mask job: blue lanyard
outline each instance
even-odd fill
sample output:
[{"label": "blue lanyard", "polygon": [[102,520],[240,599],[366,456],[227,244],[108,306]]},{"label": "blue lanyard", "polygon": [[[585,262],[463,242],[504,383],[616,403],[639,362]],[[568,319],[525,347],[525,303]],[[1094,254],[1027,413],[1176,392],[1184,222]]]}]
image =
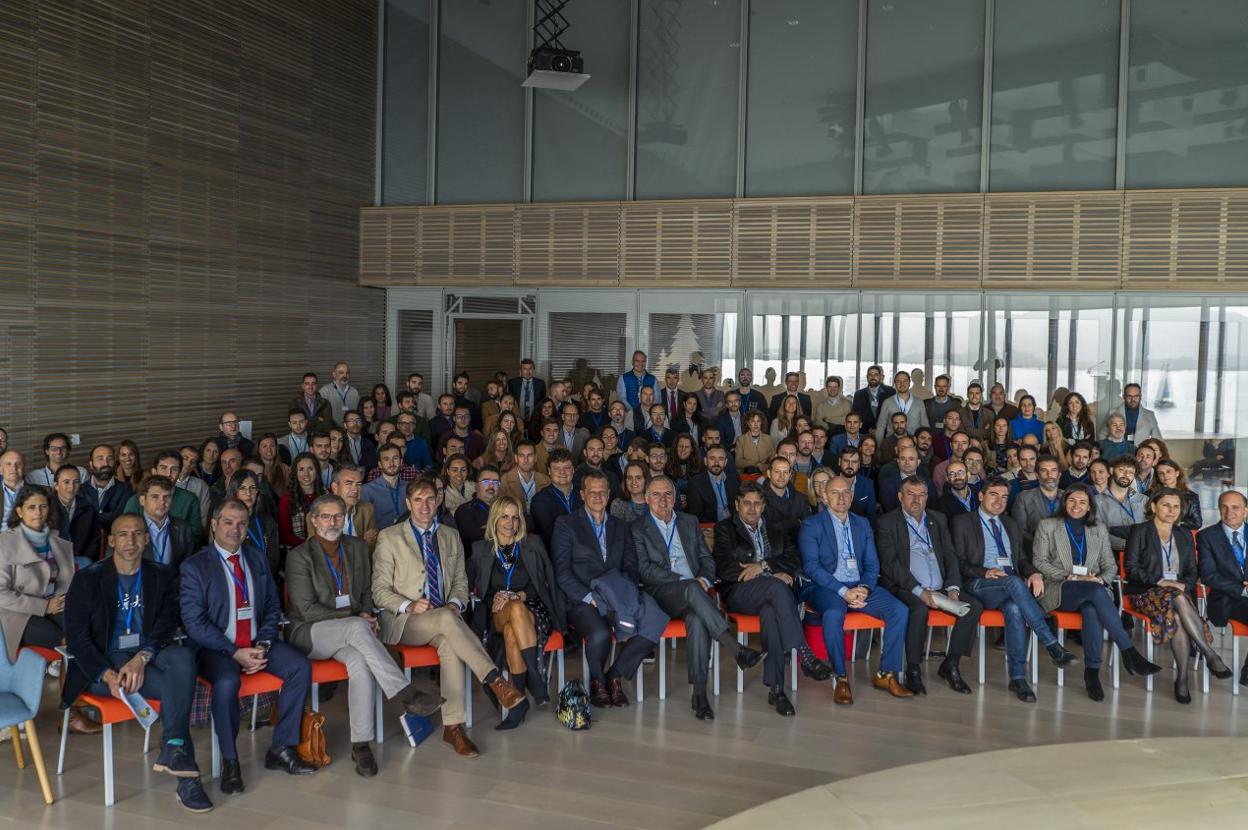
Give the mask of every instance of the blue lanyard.
[{"label": "blue lanyard", "polygon": [[334,389],[336,393],[339,397],[344,407],[345,408],[348,395],[351,389],[351,388],[348,384],[347,391],[340,391],[334,383]]},{"label": "blue lanyard", "polygon": [[156,561],[162,564],[169,564],[169,521],[167,517],[164,528],[159,528],[151,521],[147,520],[153,541],[152,543]]},{"label": "blue lanyard", "polygon": [[1161,541],[1160,531],[1158,534],[1158,538],[1161,545],[1162,552],[1165,559],[1165,566],[1164,570],[1169,571],[1174,571],[1172,563],[1174,543],[1174,533],[1172,529],[1172,533],[1169,545],[1167,545]]},{"label": "blue lanyard", "polygon": [[1124,512],[1126,512],[1134,524],[1135,516],[1134,509],[1130,505],[1130,493],[1130,491],[1122,501],[1114,500],[1117,502]]},{"label": "blue lanyard", "polygon": [[496,556],[500,565],[503,569],[505,576],[506,591],[510,594],[514,570],[518,560],[520,544],[516,542],[511,545],[512,558],[509,566],[504,555],[502,547],[496,548]]},{"label": "blue lanyard", "polygon": [[1065,520],[1064,524],[1072,546],[1074,564],[1082,566],[1086,559],[1086,547],[1087,541],[1086,534],[1086,530],[1078,535],[1074,533],[1070,520]]},{"label": "blue lanyard", "polygon": [[596,523],[591,513],[586,509],[586,514],[597,539],[600,547],[605,549],[605,531],[607,518],[606,514],[601,524]]},{"label": "blue lanyard", "polygon": [[[670,557],[674,537],[676,532],[676,524],[675,515],[673,515],[671,523],[672,525],[671,531],[667,533],[665,540],[667,551]],[[651,514],[652,519],[661,536],[663,535],[663,531],[658,519]]]},{"label": "blue lanyard", "polygon": [[1045,504],[1048,516],[1053,516],[1057,509],[1060,496],[1050,500],[1042,495],[1041,497]]},{"label": "blue lanyard", "polygon": [[231,579],[241,592],[242,598],[242,607],[250,606],[249,595],[246,577],[246,567],[241,550],[238,552],[240,568],[244,570],[244,579],[240,581],[233,568],[228,561],[228,556],[221,558]]},{"label": "blue lanyard", "polygon": [[998,550],[998,558],[1005,558],[1009,556],[1008,552],[1004,548],[1001,535],[995,527],[984,520],[982,514],[978,514],[982,525],[989,533],[993,540],[995,546]]},{"label": "blue lanyard", "polygon": [[[336,584],[336,592],[339,596],[343,594],[342,580],[341,576],[335,568],[329,556],[323,552],[324,559]],[[337,554],[339,561],[344,563],[344,572],[345,570],[345,557],[342,545],[340,541],[337,548]]]},{"label": "blue lanyard", "polygon": [[[854,553],[852,535],[847,516],[847,520],[842,529],[841,536],[843,541],[842,545],[844,549],[842,556],[845,560],[854,559]],[[832,518],[834,526],[840,523],[829,509],[829,516]]]},{"label": "blue lanyard", "polygon": [[267,544],[259,517],[253,517],[247,528],[247,537],[263,552],[267,553]]},{"label": "blue lanyard", "polygon": [[913,531],[923,545],[930,551],[934,552],[934,547],[931,540],[930,533],[925,531],[920,527],[919,523],[914,521],[909,515],[905,515],[906,522],[912,532]]},{"label": "blue lanyard", "polygon": [[573,512],[573,506],[572,501],[567,497],[565,497],[561,490],[555,485],[551,485],[551,489],[553,489],[556,496],[563,505],[567,513],[570,514]]},{"label": "blue lanyard", "polygon": [[133,631],[132,622],[134,610],[141,603],[142,591],[142,575],[141,566],[136,573],[133,597],[128,601],[119,579],[117,589],[119,607],[125,611],[125,632],[128,636]]}]

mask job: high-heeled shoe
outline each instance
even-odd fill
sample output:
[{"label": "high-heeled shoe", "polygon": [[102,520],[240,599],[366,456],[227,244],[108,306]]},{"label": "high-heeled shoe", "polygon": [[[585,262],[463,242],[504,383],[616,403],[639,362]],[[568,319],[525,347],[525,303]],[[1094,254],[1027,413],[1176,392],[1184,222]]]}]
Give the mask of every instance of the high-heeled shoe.
[{"label": "high-heeled shoe", "polygon": [[1210,674],[1215,678],[1220,680],[1232,677],[1234,673],[1220,658],[1215,656],[1213,660],[1207,661]]},{"label": "high-heeled shoe", "polygon": [[514,729],[520,726],[524,721],[530,706],[529,700],[525,698],[516,706],[508,711],[507,716],[496,726],[496,730],[502,731]]},{"label": "high-heeled shoe", "polygon": [[1131,675],[1151,675],[1160,672],[1161,667],[1145,658],[1134,646],[1121,652],[1122,660],[1122,667]]},{"label": "high-heeled shoe", "polygon": [[1174,693],[1176,701],[1181,704],[1191,704],[1191,696],[1189,691],[1184,688],[1181,692],[1181,682],[1176,679],[1174,686]]}]

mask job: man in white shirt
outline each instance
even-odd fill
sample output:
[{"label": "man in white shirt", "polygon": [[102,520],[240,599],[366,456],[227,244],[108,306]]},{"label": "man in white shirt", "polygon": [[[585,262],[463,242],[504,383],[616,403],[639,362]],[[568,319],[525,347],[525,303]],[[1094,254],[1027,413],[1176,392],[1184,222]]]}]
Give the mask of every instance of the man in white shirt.
[{"label": "man in white shirt", "polygon": [[921,427],[930,427],[924,404],[910,393],[910,376],[908,372],[900,371],[895,374],[894,383],[895,394],[885,399],[880,405],[876,426],[876,436],[878,441],[882,442],[886,432],[890,426],[890,417],[897,412],[905,414],[907,419],[907,432],[912,435]]}]

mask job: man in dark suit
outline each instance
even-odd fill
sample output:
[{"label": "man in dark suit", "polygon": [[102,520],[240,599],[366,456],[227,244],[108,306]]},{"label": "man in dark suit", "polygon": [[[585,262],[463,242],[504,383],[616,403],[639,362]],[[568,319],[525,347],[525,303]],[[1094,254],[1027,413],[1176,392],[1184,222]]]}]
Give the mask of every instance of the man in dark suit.
[{"label": "man in dark suit", "polygon": [[106,531],[110,528],[113,520],[124,511],[125,505],[133,492],[129,483],[118,482],[115,477],[115,453],[111,445],[101,444],[92,448],[88,465],[89,476],[80,489],[80,495],[88,501],[97,512],[102,527]]},{"label": "man in dark suit", "polygon": [[242,675],[265,671],[282,680],[273,744],[265,756],[265,768],[281,769],[290,774],[309,774],[316,771],[296,754],[304,701],[310,684],[311,668],[308,659],[278,637],[282,610],[265,554],[243,542],[250,514],[244,503],[230,497],[216,507],[211,522],[212,541],[207,547],[187,559],[181,566],[181,612],[186,634],[199,651],[199,673],[211,686],[211,704],[216,734],[223,760],[221,788],[225,794],[241,793],[244,787],[237,755],[236,739],[240,721],[239,690]]},{"label": "man in dark suit", "polygon": [[581,506],[579,494],[573,489],[574,467],[572,453],[560,447],[549,454],[548,468],[551,484],[539,491],[534,496],[529,506],[529,514],[532,519],[533,529],[541,538],[549,551],[557,518],[577,511]]},{"label": "man in dark suit", "polygon": [[605,452],[605,444],[600,437],[590,437],[585,443],[583,461],[575,470],[573,481],[573,488],[577,493],[581,491],[584,478],[589,472],[598,471],[607,475],[612,486],[611,491],[612,495],[620,491],[621,477],[618,467],[608,464]]},{"label": "man in dark suit", "polygon": [[806,643],[798,610],[797,592],[801,563],[793,537],[766,523],[763,518],[765,503],[761,486],[747,481],[735,498],[735,515],[722,520],[715,525],[713,554],[719,579],[719,591],[727,609],[732,612],[760,616],[760,634],[765,652],[764,681],[769,690],[768,704],[783,716],[795,715],[795,710],[784,691],[784,664],[790,651],[797,649],[803,673],[819,682],[832,677],[832,667],[817,658]]},{"label": "man in dark suit", "polygon": [[712,524],[725,519],[731,515],[736,501],[739,484],[739,478],[727,469],[728,452],[723,446],[712,446],[706,452],[706,469],[690,479],[687,488],[687,512],[693,515],[703,524]]},{"label": "man in dark suit", "polygon": [[344,428],[347,434],[343,449],[352,462],[363,468],[366,473],[377,465],[377,448],[372,438],[363,431],[364,423],[359,413],[353,410],[349,410],[344,413]]},{"label": "man in dark suit", "polygon": [[65,609],[66,644],[74,659],[69,662],[62,695],[65,705],[72,705],[84,690],[100,696],[118,696],[130,692],[160,703],[161,751],[152,769],[176,776],[178,802],[191,812],[207,812],[213,806],[201,785],[189,728],[190,709],[196,686],[194,651],[176,642],[179,613],[176,570],[141,559],[148,542],[144,521],[130,513],[115,518],[108,541],[113,555],[77,572],[70,586]]},{"label": "man in dark suit", "polygon": [[946,654],[937,672],[956,693],[971,694],[971,689],[960,675],[959,659],[970,655],[983,608],[978,599],[961,593],[961,571],[945,516],[927,511],[928,489],[924,481],[912,476],[902,483],[900,508],[880,517],[876,526],[876,541],[880,559],[880,583],[910,608],[906,636],[906,687],[917,694],[926,694],[920,667],[924,656],[930,609],[936,608],[937,596],[943,596],[953,602],[966,602],[971,610],[964,616],[955,619]]},{"label": "man in dark suit", "polygon": [[732,448],[735,444],[737,438],[745,428],[743,419],[745,414],[742,408],[743,398],[738,390],[729,390],[725,395],[725,409],[714,422],[720,432],[720,443],[727,448]]},{"label": "man in dark suit", "polygon": [[878,478],[879,486],[879,501],[882,512],[888,513],[899,508],[899,494],[902,481],[912,476],[918,476],[926,482],[929,488],[929,499],[934,503],[938,498],[934,486],[927,475],[927,470],[921,465],[918,453],[911,438],[905,437],[898,445],[898,453],[896,461],[887,465],[881,470]]},{"label": "man in dark suit", "polygon": [[671,367],[666,370],[663,384],[659,389],[655,401],[664,407],[667,423],[671,424],[675,423],[681,413],[681,407],[687,394],[679,389],[680,373],[675,367]]},{"label": "man in dark suit", "polygon": [[99,521],[95,509],[80,493],[81,481],[77,467],[71,464],[63,464],[55,471],[54,486],[55,497],[50,500],[58,535],[72,544],[74,555],[81,567],[100,558]]},{"label": "man in dark suit", "polygon": [[526,421],[531,417],[547,394],[546,384],[544,380],[535,376],[535,365],[533,360],[525,357],[520,364],[520,373],[518,377],[511,378],[507,383],[507,390],[515,399],[517,403],[517,410],[521,418]]},{"label": "man in dark suit", "polygon": [[810,505],[804,493],[798,492],[792,483],[792,463],[781,455],[775,455],[764,470],[765,477],[762,481],[765,504],[765,515],[768,522],[779,530],[791,536],[795,536],[803,520],[811,514]]},{"label": "man in dark suit", "polygon": [[861,470],[861,455],[856,447],[845,447],[839,455],[840,474],[853,484],[853,499],[850,511],[874,522],[878,509],[875,486],[868,476],[859,474]]},{"label": "man in dark suit", "polygon": [[773,396],[769,404],[768,415],[770,420],[775,420],[786,397],[794,397],[798,399],[800,412],[810,419],[812,412],[812,402],[810,397],[806,392],[799,392],[800,374],[796,372],[787,372],[784,379],[785,390]]},{"label": "man in dark suit", "polygon": [[220,451],[224,452],[228,449],[234,448],[238,449],[243,457],[250,455],[254,452],[254,443],[249,439],[242,435],[240,427],[241,422],[236,412],[227,411],[222,414],[219,423],[219,434],[213,439],[217,444]]},{"label": "man in dark suit", "polygon": [[[585,507],[557,519],[550,549],[557,585],[566,597],[569,623],[584,640],[585,656],[590,670],[589,687],[591,703],[600,708],[630,705],[623,684],[633,678],[642,661],[656,646],[668,619],[653,598],[636,587],[639,580],[636,556],[628,524],[609,515],[607,509],[611,491],[609,478],[601,471],[592,471],[583,476],[580,495]],[[616,590],[628,595],[637,607],[636,621],[631,634],[617,650],[614,662],[606,666],[611,649],[612,627],[606,618],[615,613],[595,598],[594,583],[601,578],[616,583]]]},{"label": "man in dark suit", "polygon": [[883,368],[876,364],[867,369],[867,386],[855,392],[851,410],[859,415],[864,433],[869,433],[875,430],[879,411],[883,401],[894,395],[896,391],[891,387],[883,384]]},{"label": "man in dark suit", "polygon": [[147,532],[147,544],[143,551],[143,559],[166,565],[177,570],[185,559],[196,552],[195,534],[186,521],[170,515],[174,484],[168,477],[152,475],[144,479],[139,488],[138,501]]},{"label": "man in dark suit", "polygon": [[292,400],[288,407],[288,411],[298,409],[305,414],[308,432],[327,430],[334,425],[333,410],[327,398],[320,394],[318,377],[315,373],[307,372],[301,380],[301,394]]},{"label": "man in dark suit", "polygon": [[717,580],[715,565],[695,517],[675,511],[676,491],[674,482],[665,476],[657,476],[648,483],[645,496],[651,515],[633,522],[632,531],[641,584],[669,617],[682,619],[686,626],[686,657],[688,677],[693,688],[692,707],[698,719],[709,720],[715,717],[706,694],[711,639],[720,642],[741,670],[751,668],[763,660],[764,653],[738,644],[726,619],[708,593]]},{"label": "man in dark suit", "polygon": [[[1244,554],[1247,545],[1245,520],[1248,515],[1248,501],[1242,493],[1233,490],[1222,493],[1218,501],[1221,521],[1200,531],[1196,538],[1201,582],[1209,588],[1208,605],[1208,619],[1213,626],[1224,627],[1230,619],[1248,625],[1248,560]],[[1248,657],[1240,670],[1239,683],[1248,687]]]},{"label": "man in dark suit", "polygon": [[1023,702],[1036,702],[1035,694],[1026,680],[1027,628],[1031,628],[1056,665],[1064,668],[1076,659],[1058,643],[1035,599],[1044,592],[1043,578],[1024,553],[1022,529],[1005,513],[1010,489],[1009,482],[1000,478],[988,479],[979,495],[980,506],[976,512],[955,517],[950,524],[954,545],[958,554],[963,590],[980,601],[984,608],[1002,610],[1005,621],[1005,633],[1010,690]]},{"label": "man in dark suit", "polygon": [[964,461],[950,459],[945,469],[946,478],[944,491],[933,508],[943,514],[950,520],[957,516],[974,512],[977,508],[976,489],[969,484],[967,466]]}]

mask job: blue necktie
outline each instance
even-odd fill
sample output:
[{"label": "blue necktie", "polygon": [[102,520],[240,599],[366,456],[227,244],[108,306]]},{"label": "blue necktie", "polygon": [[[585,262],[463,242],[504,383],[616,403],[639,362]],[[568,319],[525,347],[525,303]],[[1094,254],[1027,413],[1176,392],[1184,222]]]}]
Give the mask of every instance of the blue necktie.
[{"label": "blue necktie", "polygon": [[[994,538],[994,542],[998,550],[999,558],[1005,558],[1008,554],[1004,543],[1001,526],[998,520],[995,517],[990,524],[990,528]],[[1012,575],[1014,570],[1012,566],[1006,566],[1003,569],[1007,575]]]},{"label": "blue necktie", "polygon": [[1232,546],[1234,554],[1242,572],[1245,564],[1245,548],[1240,537],[1240,531],[1234,531],[1232,538]]},{"label": "blue necktie", "polygon": [[426,589],[427,597],[434,608],[444,605],[441,593],[439,575],[439,563],[437,555],[432,548],[432,531],[425,531],[422,535],[422,542],[424,561],[426,569]]}]

